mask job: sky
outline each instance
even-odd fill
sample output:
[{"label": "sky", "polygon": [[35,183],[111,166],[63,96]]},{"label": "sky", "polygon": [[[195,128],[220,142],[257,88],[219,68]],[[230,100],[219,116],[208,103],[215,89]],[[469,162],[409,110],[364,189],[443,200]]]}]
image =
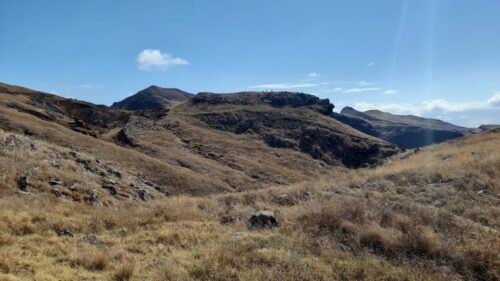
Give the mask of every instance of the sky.
[{"label": "sky", "polygon": [[266,0],[241,1],[227,0],[140,1],[112,0],[58,1],[0,0],[0,81],[95,103],[109,105],[151,85],[179,88],[194,93],[205,91],[223,93],[239,91],[292,91],[303,92],[330,99],[338,111],[346,105],[360,110],[378,109],[397,114],[410,114],[436,118],[469,127],[500,122],[500,0],[377,0],[324,1]]}]

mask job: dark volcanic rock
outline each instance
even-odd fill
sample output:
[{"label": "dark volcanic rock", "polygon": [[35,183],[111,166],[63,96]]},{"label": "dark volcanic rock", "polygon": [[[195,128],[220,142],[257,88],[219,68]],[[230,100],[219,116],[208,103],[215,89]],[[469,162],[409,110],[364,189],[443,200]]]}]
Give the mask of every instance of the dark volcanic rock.
[{"label": "dark volcanic rock", "polygon": [[119,144],[124,145],[132,146],[132,147],[136,146],[136,145],[133,140],[127,133],[125,128],[122,128],[117,134],[115,137],[115,139]]},{"label": "dark volcanic rock", "polygon": [[352,127],[369,135],[375,136],[395,144],[402,148],[407,149],[415,148],[441,142],[476,132],[472,129],[461,127],[439,120],[407,115],[396,115],[376,110],[372,110],[364,112],[360,112],[350,107],[346,107],[339,114],[335,113],[330,114],[332,117]]},{"label": "dark volcanic rock", "polygon": [[28,185],[28,177],[24,175],[20,175],[22,176],[19,176],[17,181],[17,185],[19,189],[24,191],[24,189],[25,191]]},{"label": "dark volcanic rock", "polygon": [[113,108],[120,108],[130,110],[156,110],[163,109],[172,105],[176,103],[183,102],[190,98],[192,94],[173,88],[163,88],[156,86],[151,86],[139,92],[138,93],[112,105]]},{"label": "dark volcanic rock", "polygon": [[279,224],[276,218],[272,212],[264,211],[260,211],[251,216],[249,220],[249,224],[250,228],[271,228],[279,226]]}]

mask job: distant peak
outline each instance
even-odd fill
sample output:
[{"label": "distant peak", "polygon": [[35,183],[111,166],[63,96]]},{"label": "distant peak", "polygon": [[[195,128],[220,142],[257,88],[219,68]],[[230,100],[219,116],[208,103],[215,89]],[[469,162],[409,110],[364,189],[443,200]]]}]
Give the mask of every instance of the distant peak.
[{"label": "distant peak", "polygon": [[356,112],[358,111],[356,110],[352,107],[347,106],[343,108],[340,113],[343,114],[341,113]]},{"label": "distant peak", "polygon": [[191,94],[175,88],[164,88],[154,85],[152,85],[119,102],[114,103],[113,107],[117,108],[121,108],[131,110],[155,110],[165,108],[186,101],[193,95]]}]

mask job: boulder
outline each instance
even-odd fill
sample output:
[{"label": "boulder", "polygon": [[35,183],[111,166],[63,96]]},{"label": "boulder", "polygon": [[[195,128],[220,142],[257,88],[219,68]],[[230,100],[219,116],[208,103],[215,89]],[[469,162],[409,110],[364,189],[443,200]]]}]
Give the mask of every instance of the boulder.
[{"label": "boulder", "polygon": [[86,201],[93,205],[100,205],[101,203],[101,202],[100,198],[95,189],[92,189],[90,193],[86,198]]},{"label": "boulder", "polygon": [[81,240],[82,242],[94,245],[96,245],[100,242],[95,234],[91,234],[89,235],[85,235]]},{"label": "boulder", "polygon": [[28,185],[28,177],[24,175],[20,175],[22,176],[19,176],[17,181],[17,185],[19,189],[25,191]]},{"label": "boulder", "polygon": [[74,237],[75,233],[75,231],[73,229],[69,228],[61,228],[57,230],[56,231],[57,235],[59,236],[63,236]]},{"label": "boulder", "polygon": [[297,204],[297,200],[288,194],[284,193],[286,194],[281,194],[277,196],[274,197],[272,201],[277,204],[279,205],[286,206],[291,206]]},{"label": "boulder", "polygon": [[53,187],[62,185],[62,182],[58,180],[51,180],[50,182],[49,180],[49,185],[51,185]]},{"label": "boulder", "polygon": [[250,228],[270,228],[277,227],[279,224],[276,218],[272,212],[266,211],[260,211],[253,214],[249,220],[249,224]]}]

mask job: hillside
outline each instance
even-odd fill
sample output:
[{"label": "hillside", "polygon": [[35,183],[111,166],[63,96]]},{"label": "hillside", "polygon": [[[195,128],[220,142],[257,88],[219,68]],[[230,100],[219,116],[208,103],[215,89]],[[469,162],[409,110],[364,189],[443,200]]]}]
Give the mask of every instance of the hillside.
[{"label": "hillside", "polygon": [[385,140],[395,144],[404,149],[415,148],[424,146],[475,133],[477,130],[457,126],[440,120],[408,115],[396,115],[376,110],[371,110],[364,112],[360,112],[350,107],[345,107],[339,114],[335,113],[332,116],[336,119],[351,126],[356,129],[365,133]]},{"label": "hillside", "polygon": [[0,280],[357,280],[498,280],[500,241],[500,131],[491,130],[402,153],[394,145],[360,132],[331,117],[334,104],[311,95],[286,92],[245,92],[229,94],[200,93],[177,105],[157,110],[123,110],[60,97],[0,83]]},{"label": "hillside", "polygon": [[[166,109],[150,111],[130,111],[94,105],[86,102],[67,99],[27,89],[3,84],[0,93],[0,127],[7,131],[20,133],[59,147],[62,153],[53,160],[91,161],[92,165],[84,165],[87,171],[95,174],[98,193],[110,200],[127,198],[136,199],[149,199],[167,194],[205,194],[240,191],[299,182],[318,176],[334,166],[360,167],[379,163],[386,157],[399,151],[394,146],[359,132],[329,117],[328,113],[334,106],[327,100],[321,100],[311,95],[292,93],[247,93],[220,95],[202,93],[179,105]],[[105,163],[120,172],[130,174],[130,179],[118,178],[102,173],[95,163]],[[85,159],[67,158],[70,150],[82,155],[87,155]],[[50,190],[50,184],[46,181],[33,189]],[[19,175],[10,174],[6,181],[13,184]],[[113,189],[104,187],[109,180],[114,181]],[[32,169],[36,169],[37,163],[33,163]],[[70,184],[65,184],[64,188],[71,188]],[[88,193],[83,200],[88,200]]]},{"label": "hillside", "polygon": [[122,101],[116,102],[112,105],[113,108],[117,108],[131,110],[157,110],[170,107],[183,102],[189,99],[193,95],[191,94],[175,88],[164,88],[153,85],[131,96],[126,98]]},{"label": "hillside", "polygon": [[[14,183],[3,181],[0,213],[0,280],[298,280],[499,280],[498,264],[500,215],[499,205],[500,132],[488,132],[424,148],[419,151],[393,156],[383,166],[354,170],[337,166],[321,177],[298,184],[235,193],[204,196],[174,196],[153,201],[115,201],[112,208],[102,205],[81,204],[45,193],[34,192],[31,188],[11,194],[7,192]],[[23,172],[31,166],[33,173],[51,179],[55,176],[64,182],[71,180],[79,184],[93,183],[95,177],[74,161],[71,154],[65,155],[66,148],[61,148],[32,137],[0,131],[0,169],[2,175]],[[249,227],[250,216],[261,209],[275,213],[278,226],[262,229]],[[61,153],[61,159],[56,163],[43,161]],[[131,174],[122,171],[122,178],[134,178]],[[56,165],[64,167],[59,173]]]}]

